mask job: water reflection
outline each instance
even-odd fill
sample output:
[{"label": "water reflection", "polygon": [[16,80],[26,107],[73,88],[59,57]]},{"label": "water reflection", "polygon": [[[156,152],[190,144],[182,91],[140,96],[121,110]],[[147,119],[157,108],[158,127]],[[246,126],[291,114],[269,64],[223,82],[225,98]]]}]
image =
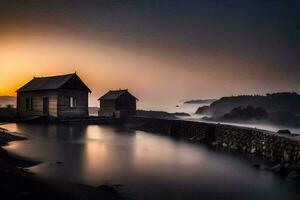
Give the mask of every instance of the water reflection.
[{"label": "water reflection", "polygon": [[[175,141],[170,138],[140,131],[129,130],[123,127],[100,126],[94,125],[89,126],[41,125],[10,124],[2,126],[12,131],[16,131],[31,139],[25,141],[13,142],[6,148],[16,154],[43,161],[41,165],[30,168],[31,171],[41,176],[63,179],[69,181],[93,185],[108,184],[120,184],[124,185],[121,190],[131,197],[138,199],[200,199],[242,199],[296,199],[300,197],[297,191],[298,184],[281,179],[265,171],[259,171],[253,168],[250,161],[240,156],[212,150],[197,144],[192,144],[181,141]],[[58,160],[63,164],[57,164]]]}]

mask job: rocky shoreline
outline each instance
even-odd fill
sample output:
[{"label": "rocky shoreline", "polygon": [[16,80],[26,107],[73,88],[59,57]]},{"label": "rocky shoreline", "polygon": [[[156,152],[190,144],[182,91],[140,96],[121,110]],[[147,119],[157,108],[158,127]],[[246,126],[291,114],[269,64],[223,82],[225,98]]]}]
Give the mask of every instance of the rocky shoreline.
[{"label": "rocky shoreline", "polygon": [[30,160],[12,155],[4,149],[2,147],[13,141],[22,140],[26,140],[26,138],[15,135],[0,127],[0,193],[1,199],[10,199],[12,200],[17,199],[28,200],[26,199],[35,200],[45,199],[82,200],[105,199],[125,199],[113,186],[106,186],[93,187],[79,184],[67,183],[57,180],[48,180],[40,178],[27,171],[26,168],[39,164],[41,162]]}]

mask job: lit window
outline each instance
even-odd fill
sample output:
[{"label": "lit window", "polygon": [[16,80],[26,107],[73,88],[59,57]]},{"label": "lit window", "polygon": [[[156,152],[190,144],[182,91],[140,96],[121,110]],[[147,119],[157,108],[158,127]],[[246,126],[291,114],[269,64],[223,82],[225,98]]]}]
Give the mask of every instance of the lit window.
[{"label": "lit window", "polygon": [[74,97],[70,97],[70,107],[72,108],[76,107],[76,99]]}]

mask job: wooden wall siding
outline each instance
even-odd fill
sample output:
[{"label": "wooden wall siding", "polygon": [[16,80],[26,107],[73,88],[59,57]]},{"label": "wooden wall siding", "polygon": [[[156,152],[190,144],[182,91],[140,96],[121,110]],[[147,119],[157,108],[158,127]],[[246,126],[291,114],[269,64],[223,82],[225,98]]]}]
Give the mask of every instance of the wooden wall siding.
[{"label": "wooden wall siding", "polygon": [[100,107],[99,116],[112,117],[114,112],[116,111],[115,106],[115,101],[113,100],[104,100],[100,101]]},{"label": "wooden wall siding", "polygon": [[136,99],[127,93],[126,93],[122,95],[117,99],[116,104],[116,110],[124,111],[127,110],[136,110]]},{"label": "wooden wall siding", "polygon": [[110,117],[119,117],[123,114],[122,113],[126,115],[127,112],[128,114],[128,111],[135,111],[136,109],[136,99],[132,96],[126,93],[122,95],[117,99],[115,100],[100,100],[100,107],[99,116]]},{"label": "wooden wall siding", "polygon": [[[58,117],[61,118],[68,118],[83,117],[87,117],[88,115],[88,92],[83,90],[59,90],[58,105]],[[76,100],[76,107],[72,108],[70,106],[70,97],[74,97]]]},{"label": "wooden wall siding", "polygon": [[[37,92],[30,92],[18,93],[17,100],[17,109],[18,115],[22,117],[31,116],[42,116],[43,114],[43,97],[49,97],[49,115],[55,117],[57,117],[57,100],[58,96],[57,92],[53,91],[39,91],[41,92],[35,91]],[[26,98],[32,98],[32,109],[27,111],[26,110]]]}]

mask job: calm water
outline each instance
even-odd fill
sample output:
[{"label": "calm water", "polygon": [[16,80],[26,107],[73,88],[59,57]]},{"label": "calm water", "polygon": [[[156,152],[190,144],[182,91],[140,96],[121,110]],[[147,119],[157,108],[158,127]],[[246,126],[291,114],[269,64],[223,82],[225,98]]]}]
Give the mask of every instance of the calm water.
[{"label": "calm water", "polygon": [[[252,165],[254,161],[239,156],[210,149],[198,144],[193,144],[182,141],[175,141],[170,138],[140,131],[134,131],[120,127],[100,126],[96,125],[84,126],[49,125],[45,126],[39,125],[10,124],[1,126],[25,136],[31,139],[29,140],[9,143],[11,144],[5,148],[16,154],[43,161],[43,164],[30,168],[31,171],[43,177],[57,178],[69,181],[97,186],[103,184],[122,184],[119,190],[127,196],[134,199],[238,199],[300,199],[299,186],[296,182],[282,179],[266,171],[254,169]],[[56,164],[57,160],[64,163]]]}]

